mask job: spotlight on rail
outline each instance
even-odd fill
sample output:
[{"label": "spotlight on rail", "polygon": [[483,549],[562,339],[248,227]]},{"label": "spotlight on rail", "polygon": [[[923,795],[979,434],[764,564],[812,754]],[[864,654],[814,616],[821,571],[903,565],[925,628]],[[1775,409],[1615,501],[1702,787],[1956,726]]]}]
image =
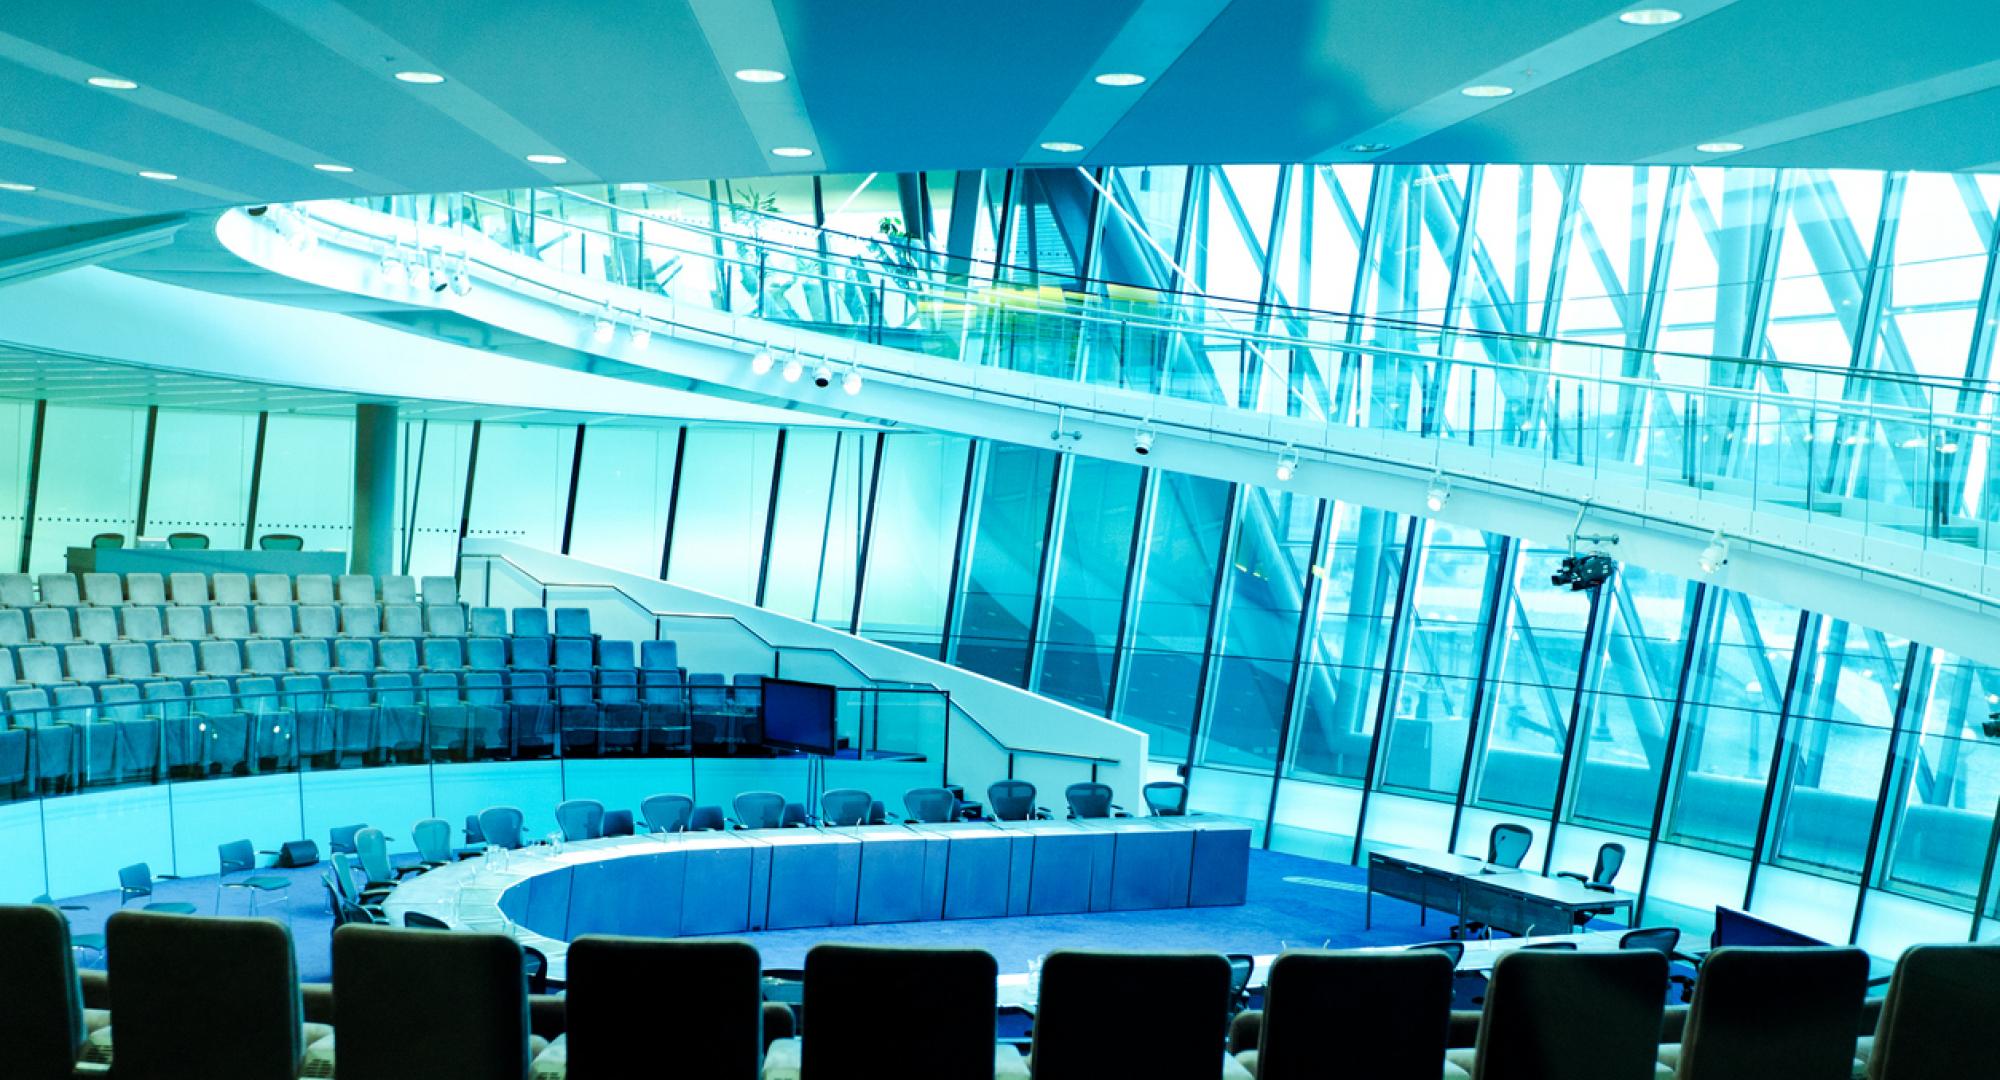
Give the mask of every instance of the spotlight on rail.
[{"label": "spotlight on rail", "polygon": [[1300,464],[1300,459],[1296,451],[1288,447],[1279,456],[1275,470],[1275,478],[1280,482],[1288,482],[1293,479]]},{"label": "spotlight on rail", "polygon": [[842,381],[842,389],[847,396],[857,396],[863,388],[863,378],[857,367],[850,367],[845,374]]},{"label": "spotlight on rail", "polygon": [[1700,553],[1697,561],[1703,574],[1713,574],[1728,563],[1728,540],[1719,529]]},{"label": "spotlight on rail", "polygon": [[1143,456],[1149,455],[1155,439],[1155,433],[1146,429],[1136,430],[1133,437],[1133,451],[1136,455]]},{"label": "spotlight on rail", "polygon": [[760,348],[752,357],[750,364],[753,374],[760,376],[767,374],[771,371],[775,363],[775,358],[772,352],[767,348]]},{"label": "spotlight on rail", "polygon": [[834,376],[831,366],[822,361],[815,369],[813,379],[815,386],[824,390],[832,384]]},{"label": "spotlight on rail", "polygon": [[1435,513],[1442,510],[1450,498],[1449,481],[1439,472],[1433,476],[1426,493],[1426,505],[1431,512]]},{"label": "spotlight on rail", "polygon": [[803,375],[804,369],[803,364],[799,357],[795,354],[785,362],[781,374],[786,383],[797,383]]},{"label": "spotlight on rail", "polygon": [[635,322],[632,326],[630,332],[630,340],[633,347],[643,351],[649,347],[652,334],[651,329],[644,324]]}]

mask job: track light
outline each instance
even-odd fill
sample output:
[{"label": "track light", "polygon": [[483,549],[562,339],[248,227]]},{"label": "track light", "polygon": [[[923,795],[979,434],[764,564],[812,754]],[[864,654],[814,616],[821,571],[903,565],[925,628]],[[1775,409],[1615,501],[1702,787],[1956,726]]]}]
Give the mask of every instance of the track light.
[{"label": "track light", "polygon": [[767,348],[760,348],[752,357],[750,365],[753,374],[760,376],[767,374],[771,371],[774,365],[775,359],[771,351]]},{"label": "track light", "polygon": [[1425,498],[1426,505],[1431,512],[1435,513],[1441,511],[1449,500],[1450,494],[1449,483],[1440,471],[1434,475],[1427,490]]},{"label": "track light", "polygon": [[782,371],[782,377],[786,383],[795,383],[799,381],[803,374],[804,369],[801,361],[795,353],[784,365]]},{"label": "track light", "polygon": [[1149,456],[1155,437],[1154,432],[1146,429],[1139,429],[1134,433],[1133,442],[1133,452],[1140,456]]},{"label": "track light", "polygon": [[863,379],[857,367],[850,367],[842,380],[842,389],[847,396],[857,396],[863,388]]},{"label": "track light", "polygon": [[1279,456],[1275,470],[1275,477],[1280,482],[1288,482],[1292,480],[1300,464],[1300,460],[1296,452],[1288,447]]},{"label": "track light", "polygon": [[648,326],[635,322],[630,331],[630,342],[633,347],[640,350],[649,348],[652,332]]},{"label": "track light", "polygon": [[613,339],[616,329],[616,324],[611,320],[609,307],[595,317],[593,328],[593,340],[599,344],[607,344]]},{"label": "track light", "polygon": [[830,386],[833,381],[833,372],[831,366],[823,361],[815,369],[813,377],[814,384],[817,388],[824,389]]},{"label": "track light", "polygon": [[405,261],[404,268],[409,286],[413,288],[421,288],[425,285],[428,274],[422,258],[422,252],[417,252]]},{"label": "track light", "polygon": [[461,260],[451,274],[450,287],[454,294],[461,297],[465,296],[471,291],[471,282],[465,262]]},{"label": "track light", "polygon": [[435,265],[429,265],[427,272],[429,289],[434,293],[441,293],[450,288],[451,282],[448,274],[441,268]]},{"label": "track light", "polygon": [[1698,557],[1699,566],[1704,574],[1713,574],[1728,563],[1728,540],[1719,529]]}]

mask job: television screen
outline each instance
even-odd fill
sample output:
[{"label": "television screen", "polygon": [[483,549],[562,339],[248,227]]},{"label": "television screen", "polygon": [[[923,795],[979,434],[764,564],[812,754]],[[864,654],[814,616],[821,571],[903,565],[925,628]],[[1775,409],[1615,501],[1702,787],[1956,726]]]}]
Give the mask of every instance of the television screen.
[{"label": "television screen", "polygon": [[762,682],[761,701],[761,723],[764,744],[774,747],[832,756],[836,745],[836,690],[831,685],[767,678]]}]

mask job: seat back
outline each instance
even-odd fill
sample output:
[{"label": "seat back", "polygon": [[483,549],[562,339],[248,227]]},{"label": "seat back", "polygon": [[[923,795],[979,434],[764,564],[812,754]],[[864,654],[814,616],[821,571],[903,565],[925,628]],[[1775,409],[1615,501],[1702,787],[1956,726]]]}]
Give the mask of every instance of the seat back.
[{"label": "seat back", "polygon": [[1128,954],[1057,950],[1043,962],[1032,1052],[1036,1080],[1094,1080],[1108,1076],[1213,1076],[1219,1073],[1225,1045],[1230,995],[1230,966],[1223,956],[1207,953]]},{"label": "seat back", "polygon": [[693,800],[687,796],[675,794],[656,794],[641,801],[640,813],[650,831],[658,833],[672,833],[684,831],[688,828],[690,816],[694,807]]},{"label": "seat back", "polygon": [[224,843],[218,846],[219,873],[224,876],[253,869],[256,865],[256,853],[253,842],[247,839],[243,839]]},{"label": "seat back", "polygon": [[633,812],[627,809],[612,809],[606,811],[603,821],[603,835],[609,837],[635,835]]},{"label": "seat back", "polygon": [[116,612],[109,607],[99,608],[79,608],[76,613],[76,625],[77,635],[82,641],[97,644],[109,644],[118,640],[118,634]]},{"label": "seat back", "polygon": [[241,573],[222,572],[211,575],[212,600],[215,604],[222,605],[247,606],[253,601],[249,576]]},{"label": "seat back", "polygon": [[29,620],[32,637],[39,642],[54,644],[64,644],[75,640],[74,623],[69,609],[60,607],[38,607],[29,610]]},{"label": "seat back", "polygon": [[258,545],[260,550],[293,551],[302,550],[304,546],[303,538],[294,534],[270,533],[259,536]]},{"label": "seat back", "polygon": [[688,820],[687,831],[719,831],[726,828],[726,820],[721,807],[712,805],[697,805],[691,811]]},{"label": "seat back", "polygon": [[1651,927],[1630,930],[1620,936],[1619,949],[1645,949],[1658,952],[1671,958],[1678,945],[1681,932],[1678,927]]},{"label": "seat back", "polygon": [[1187,785],[1173,781],[1157,781],[1143,785],[1142,794],[1150,813],[1156,816],[1181,816],[1186,814]]},{"label": "seat back", "polygon": [[210,547],[210,538],[205,534],[190,532],[175,532],[170,534],[167,539],[169,548],[180,550],[204,550]]},{"label": "seat back", "polygon": [[[755,947],[739,941],[674,941],[584,934],[572,942],[567,954],[566,1024],[567,1076],[572,1080],[618,1080],[661,1073],[661,1047],[672,1047],[673,1074],[707,1080],[757,1080],[763,1054],[761,962]],[[632,1002],[646,1002],[645,1038],[634,1038],[630,1013]]]},{"label": "seat back", "polygon": [[1868,1067],[1868,1080],[1926,1080],[1930,1078],[1984,1075],[1992,1070],[1993,1033],[2000,1024],[2000,943],[1987,942],[1982,944],[1918,945],[1904,952],[1897,964],[1883,1006]]},{"label": "seat back", "polygon": [[825,824],[833,826],[858,826],[866,823],[873,798],[864,790],[847,788],[826,791],[822,797],[822,816]]},{"label": "seat back", "polygon": [[394,881],[394,873],[386,848],[386,836],[379,828],[368,827],[358,830],[354,835],[354,846],[364,872],[371,883],[389,883]]},{"label": "seat back", "polygon": [[601,838],[605,807],[599,801],[586,799],[564,801],[558,805],[555,812],[558,826],[566,841],[580,841]]},{"label": "seat back", "polygon": [[288,606],[294,602],[291,578],[287,575],[279,573],[259,573],[252,576],[252,588],[254,603],[261,606],[268,605],[284,605]]},{"label": "seat back", "polygon": [[1667,965],[1665,956],[1648,950],[1594,952],[1521,949],[1504,954],[1494,966],[1477,1038],[1476,1080],[1649,1080],[1653,1076],[1664,1007]]},{"label": "seat back", "polygon": [[1064,794],[1073,818],[1107,818],[1112,816],[1112,790],[1109,785],[1096,782],[1082,782],[1069,785]]},{"label": "seat back", "polygon": [[904,805],[908,818],[913,821],[925,823],[942,823],[952,821],[957,815],[958,799],[949,789],[938,787],[912,788],[904,794]]},{"label": "seat back", "polygon": [[592,636],[590,611],[586,608],[567,607],[553,609],[553,627],[555,635],[559,637],[580,637],[587,638]]},{"label": "seat back", "polygon": [[[802,1046],[802,1075],[809,1077],[921,1076],[931,1080],[989,1080],[993,1077],[997,967],[992,956],[983,950],[894,948],[819,944],[808,952],[805,966],[804,1009],[812,1024]],[[894,1002],[898,1023],[895,1038],[882,1039],[879,1027],[884,1002]],[[1036,1057],[1036,1077],[1044,1077],[1040,1056]]]},{"label": "seat back", "polygon": [[1267,977],[1257,1072],[1261,1080],[1305,1080],[1327,1076],[1329,1055],[1337,1055],[1343,1074],[1390,1080],[1435,1080],[1441,1073],[1449,1028],[1455,963],[1452,956],[1431,948],[1388,953],[1299,951],[1285,952],[1274,961]]},{"label": "seat back", "polygon": [[512,635],[519,637],[550,637],[549,614],[547,609],[538,607],[520,607],[512,610]]},{"label": "seat back", "polygon": [[357,837],[360,831],[368,827],[364,824],[353,824],[333,827],[329,831],[329,854],[358,854]]},{"label": "seat back", "polygon": [[24,609],[6,608],[0,610],[0,646],[18,646],[28,641],[27,618]]},{"label": "seat back", "polygon": [[111,916],[106,933],[111,1006],[116,1018],[116,1075],[171,1080],[224,1077],[234,1080],[289,1080],[297,1076],[303,1054],[301,1001],[292,937],[284,924],[270,920],[121,911]]},{"label": "seat back", "polygon": [[1591,878],[1592,883],[1607,885],[1612,884],[1621,870],[1626,856],[1626,850],[1623,844],[1614,843],[1601,844]]},{"label": "seat back", "polygon": [[70,1080],[85,1037],[84,1009],[67,920],[56,907],[39,905],[0,905],[0,957],[4,957],[5,977],[0,979],[0,1016],[6,1016],[9,1034],[5,1050],[7,1075],[22,1080]]},{"label": "seat back", "polygon": [[74,575],[67,573],[42,573],[39,577],[40,602],[45,605],[73,607],[82,604],[78,578]]},{"label": "seat back", "polygon": [[458,592],[456,578],[448,576],[425,576],[421,578],[421,598],[424,604],[430,606],[456,605],[458,601]]},{"label": "seat back", "polygon": [[382,609],[382,629],[385,636],[413,638],[421,637],[424,633],[423,609],[412,603],[384,605]]},{"label": "seat back", "polygon": [[505,609],[493,607],[472,607],[469,613],[469,635],[479,637],[506,637],[508,633]]},{"label": "seat back", "polygon": [[300,574],[293,580],[294,592],[297,603],[301,605],[312,605],[331,606],[336,602],[332,576],[323,574]]},{"label": "seat back", "polygon": [[1843,1080],[1851,1074],[1855,1037],[1867,986],[1869,959],[1861,949],[1825,947],[1773,948],[1723,947],[1703,960],[1682,1039],[1677,1076],[1694,1080],[1756,1080],[1777,1075],[1793,1080]]},{"label": "seat back", "polygon": [[1493,826],[1489,838],[1488,862],[1499,866],[1519,868],[1533,843],[1533,833],[1524,826],[1510,822],[1501,822]]},{"label": "seat back", "polygon": [[1028,820],[1035,813],[1037,792],[1036,786],[1026,780],[999,780],[987,788],[987,810],[995,819],[1007,821]]},{"label": "seat back", "polygon": [[243,643],[243,656],[245,668],[252,673],[270,675],[283,675],[288,670],[284,645],[281,641],[256,639]]},{"label": "seat back", "polygon": [[337,602],[342,605],[352,605],[373,604],[377,602],[376,584],[373,576],[366,574],[348,574],[337,577]]},{"label": "seat back", "polygon": [[429,634],[463,637],[468,631],[465,609],[455,604],[445,605],[425,605],[425,622]]},{"label": "seat back", "polygon": [[430,1080],[524,1080],[529,1070],[529,1015],[523,951],[513,940],[498,934],[409,930],[354,924],[339,927],[333,934],[334,1006],[337,1019],[337,1071],[342,1080],[389,1080],[418,1076]]},{"label": "seat back", "polygon": [[517,807],[489,807],[478,815],[479,826],[485,841],[495,846],[511,850],[520,848],[523,844],[522,835],[524,820],[524,814]]},{"label": "seat back", "polygon": [[404,605],[417,603],[417,583],[414,577],[407,575],[386,575],[380,579],[380,600],[385,605]]},{"label": "seat back", "polygon": [[745,829],[781,827],[786,801],[782,794],[766,791],[753,791],[738,794],[733,801],[737,822]]},{"label": "seat back", "polygon": [[26,573],[0,573],[0,604],[8,607],[25,608],[33,606],[35,602],[33,579]]},{"label": "seat back", "polygon": [[168,575],[169,594],[174,605],[202,605],[209,601],[208,583],[205,575],[197,572],[175,572]]}]

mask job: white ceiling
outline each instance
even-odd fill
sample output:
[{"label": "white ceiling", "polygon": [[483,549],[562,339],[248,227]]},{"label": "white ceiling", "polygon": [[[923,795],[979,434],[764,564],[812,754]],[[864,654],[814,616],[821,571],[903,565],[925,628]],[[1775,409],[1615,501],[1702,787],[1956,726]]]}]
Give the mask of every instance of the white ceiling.
[{"label": "white ceiling", "polygon": [[[1608,162],[1691,161],[1956,170],[2000,167],[2000,39],[1991,0],[1537,0],[985,0],[123,0],[14,0],[0,7],[0,183],[34,185],[34,192],[0,190],[0,232],[260,201],[588,182],[1041,165],[1322,160]],[[1628,26],[1619,15],[1655,5],[1683,14],[1666,26]],[[784,82],[752,85],[729,74],[750,65],[785,71]],[[1120,70],[1147,76],[1137,87],[1101,87],[1092,77]],[[1509,87],[1509,96],[1470,98],[1460,91],[1484,83]],[[86,80],[105,76],[137,82],[135,90],[97,89]],[[411,69],[444,75],[434,86],[395,80]],[[1698,143],[1742,142],[1740,153],[1702,154]],[[779,145],[806,146],[809,158],[773,157]],[[532,165],[528,154],[560,154],[568,165]],[[1049,153],[1042,142],[1077,142],[1081,153]],[[172,182],[141,178],[142,169],[174,173]]]}]

